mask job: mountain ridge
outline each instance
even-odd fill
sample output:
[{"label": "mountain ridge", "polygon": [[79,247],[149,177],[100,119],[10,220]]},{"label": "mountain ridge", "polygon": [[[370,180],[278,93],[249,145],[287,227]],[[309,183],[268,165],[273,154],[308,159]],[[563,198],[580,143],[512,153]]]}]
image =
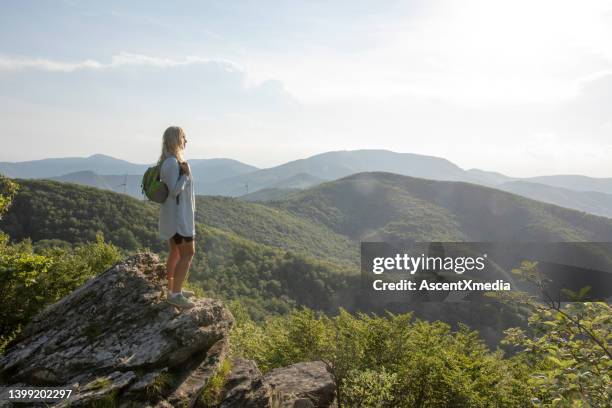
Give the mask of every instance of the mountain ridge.
[{"label": "mountain ridge", "polygon": [[[511,177],[500,173],[477,169],[464,170],[445,158],[409,153],[400,153],[379,149],[331,151],[292,161],[273,167],[261,169],[230,159],[191,159],[190,163],[194,174],[196,195],[243,196],[265,190],[261,195],[250,196],[266,201],[266,195],[278,199],[285,195],[285,190],[305,189],[324,182],[366,171],[385,171],[408,176],[437,180],[460,181],[492,187],[568,208],[609,217],[612,213],[612,178],[598,178],[576,175],[542,176],[522,178]],[[104,188],[129,194],[134,197],[141,198],[140,179],[146,165],[135,164],[100,154],[83,158],[66,158],[68,168],[83,167],[85,159],[97,163],[94,174],[86,174],[82,171],[52,176],[61,170],[57,168],[62,159],[48,159],[47,167],[36,171],[27,169],[28,164],[45,162],[41,161],[10,163],[0,163],[0,171],[12,176],[20,172],[25,173],[24,178],[41,177]],[[110,162],[113,172],[101,173],[100,170],[108,170]],[[520,189],[517,182],[532,183],[527,187],[524,183]],[[117,173],[122,169],[127,171],[122,174]]]}]

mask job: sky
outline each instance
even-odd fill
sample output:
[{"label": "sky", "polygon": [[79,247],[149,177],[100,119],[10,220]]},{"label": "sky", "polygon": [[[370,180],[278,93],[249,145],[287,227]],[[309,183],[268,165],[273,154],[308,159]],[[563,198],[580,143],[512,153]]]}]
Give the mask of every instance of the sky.
[{"label": "sky", "polygon": [[612,0],[567,1],[563,0],[283,1],[54,1],[4,0],[0,17],[0,121],[2,125],[0,161],[19,161],[53,157],[85,156],[100,153],[139,163],[151,163],[158,157],[163,130],[169,125],[181,125],[188,135],[186,158],[229,157],[263,168],[331,150],[384,149],[443,157],[466,169],[477,168],[518,176],[578,174],[612,178]]}]

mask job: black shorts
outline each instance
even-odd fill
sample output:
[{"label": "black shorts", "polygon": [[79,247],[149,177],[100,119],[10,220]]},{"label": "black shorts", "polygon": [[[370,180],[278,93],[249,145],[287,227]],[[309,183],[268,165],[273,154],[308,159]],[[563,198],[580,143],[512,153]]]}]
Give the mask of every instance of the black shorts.
[{"label": "black shorts", "polygon": [[188,243],[188,242],[192,242],[194,238],[191,236],[183,236],[177,233],[175,233],[171,238],[174,242],[176,244],[180,244],[184,241],[183,240]]}]

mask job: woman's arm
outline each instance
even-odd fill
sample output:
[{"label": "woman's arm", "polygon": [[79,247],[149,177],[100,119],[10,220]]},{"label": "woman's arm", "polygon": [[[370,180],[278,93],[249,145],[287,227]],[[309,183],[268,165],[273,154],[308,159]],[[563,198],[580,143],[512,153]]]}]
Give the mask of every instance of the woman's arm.
[{"label": "woman's arm", "polygon": [[169,195],[175,197],[179,195],[184,189],[189,176],[186,174],[184,174],[179,177],[179,164],[177,160],[167,160],[162,164],[161,173],[161,179],[168,187]]}]

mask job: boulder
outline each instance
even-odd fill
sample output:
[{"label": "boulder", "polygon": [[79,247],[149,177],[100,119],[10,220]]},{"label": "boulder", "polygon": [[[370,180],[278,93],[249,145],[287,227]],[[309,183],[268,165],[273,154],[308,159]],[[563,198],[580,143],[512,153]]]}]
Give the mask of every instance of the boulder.
[{"label": "boulder", "polygon": [[311,362],[303,362],[272,370],[263,376],[253,361],[238,358],[232,361],[232,368],[225,384],[225,392],[220,408],[240,407],[253,408],[326,408],[336,406],[336,391],[334,382],[324,363],[319,361]]},{"label": "boulder", "polygon": [[324,408],[336,406],[336,390],[334,381],[324,362],[318,361],[302,362],[285,367],[274,369],[267,373],[263,379],[266,385],[270,388],[273,398],[279,406],[290,408],[305,408],[309,407]]},{"label": "boulder", "polygon": [[271,395],[269,387],[263,381],[263,377],[255,362],[241,358],[232,359],[232,367],[225,384],[224,398],[220,405],[220,408],[242,407],[247,408],[269,408],[271,405]]}]

